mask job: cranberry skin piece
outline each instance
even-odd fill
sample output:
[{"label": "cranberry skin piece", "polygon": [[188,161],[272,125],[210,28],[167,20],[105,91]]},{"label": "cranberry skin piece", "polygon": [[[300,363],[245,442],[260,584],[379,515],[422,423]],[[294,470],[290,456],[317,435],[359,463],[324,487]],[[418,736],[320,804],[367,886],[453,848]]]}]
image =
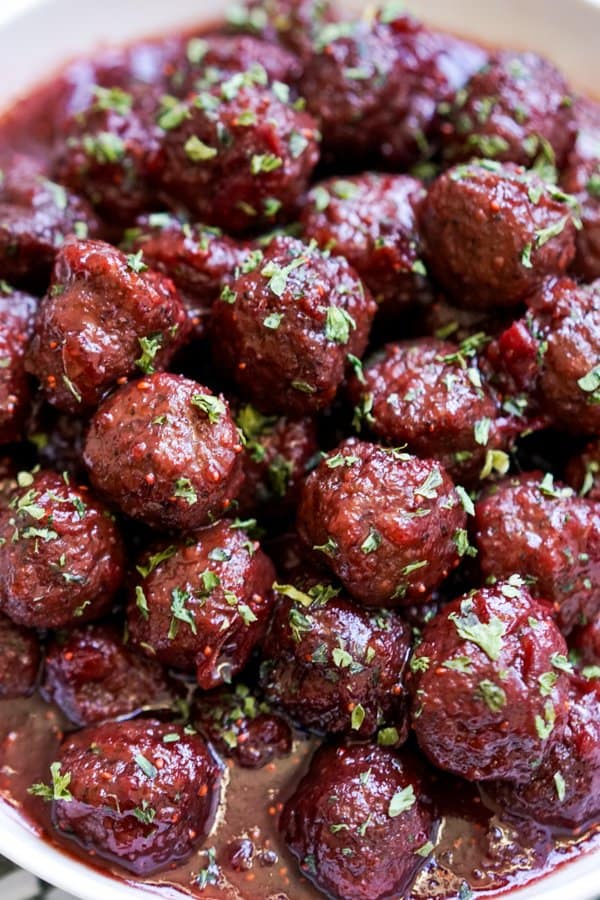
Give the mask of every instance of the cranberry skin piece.
[{"label": "cranberry skin piece", "polygon": [[253,649],[263,636],[272,607],[272,585],[275,579],[275,572],[271,562],[256,542],[249,540],[245,532],[225,520],[197,532],[194,540],[158,549],[165,559],[157,564],[155,554],[145,554],[136,568],[142,577],[131,592],[128,610],[129,633],[134,644],[166,665],[195,674],[201,688],[208,690],[229,681],[245,666]]},{"label": "cranberry skin piece", "polygon": [[80,489],[67,483],[64,478],[53,472],[42,471],[32,476],[26,486],[15,488],[7,506],[0,508],[0,606],[14,622],[28,627],[53,628],[80,623],[99,617],[108,610],[122,580],[124,561],[124,552],[120,535],[107,509],[85,489]]},{"label": "cranberry skin piece", "polygon": [[336,12],[329,0],[244,0],[244,2],[229,15],[229,25],[231,29],[259,35],[262,39],[274,44],[281,44],[305,61],[312,53],[313,41],[321,27],[337,19]]},{"label": "cranberry skin piece", "polygon": [[[110,388],[140,370],[149,372],[166,367],[186,336],[187,318],[182,302],[171,281],[154,272],[136,271],[138,264],[105,242],[72,240],[66,243],[57,255],[50,290],[41,303],[34,336],[27,354],[26,369],[40,380],[47,402],[66,412],[78,413],[95,408]],[[151,352],[144,352],[147,342]]]},{"label": "cranberry skin piece", "polygon": [[506,479],[489,490],[476,505],[475,540],[479,553],[478,557],[483,577],[504,578],[516,573],[531,580],[531,592],[536,597],[550,601],[554,604],[561,629],[568,634],[581,619],[592,620],[600,613],[600,511],[597,504],[576,497],[571,489],[551,480],[541,472],[530,472]]},{"label": "cranberry skin piece", "polygon": [[368,606],[394,606],[428,601],[432,592],[458,563],[458,552],[455,538],[466,524],[466,515],[451,480],[439,463],[419,458],[350,438],[339,446],[336,454],[324,459],[305,481],[298,514],[298,532],[306,544],[319,552],[320,557],[342,582],[353,598]]},{"label": "cranberry skin piece", "polygon": [[[355,606],[345,598],[335,595],[323,603],[316,599],[309,607],[282,597],[278,603],[262,648],[261,682],[268,700],[281,708],[302,726],[322,732],[371,736],[382,723],[402,725],[404,718],[404,699],[403,676],[411,647],[410,630],[395,614],[379,610],[371,612]],[[364,710],[364,719],[357,728],[352,715],[358,705]]]},{"label": "cranberry skin piece", "polygon": [[[548,755],[550,747],[563,731],[567,712],[568,678],[551,663],[556,654],[565,656],[567,651],[564,639],[551,617],[549,607],[533,600],[520,578],[464,595],[450,603],[427,624],[411,662],[409,685],[413,702],[413,725],[421,749],[436,766],[470,780],[503,778],[521,783],[530,780],[533,765]],[[551,681],[548,685],[539,679],[545,676]]]},{"label": "cranberry skin piece", "polygon": [[41,657],[39,642],[36,634],[14,623],[6,616],[0,614],[0,699],[4,700],[28,696],[34,691],[37,681]]},{"label": "cranberry skin piece", "polygon": [[305,241],[315,240],[321,249],[346,258],[358,273],[379,303],[388,302],[395,308],[410,305],[423,287],[423,279],[413,271],[419,259],[421,247],[416,221],[416,210],[425,195],[424,187],[418,180],[407,175],[386,175],[368,173],[344,179],[334,178],[320,183],[310,191],[300,217]]},{"label": "cranberry skin piece", "polygon": [[433,182],[420,209],[420,221],[427,263],[431,272],[457,305],[469,308],[510,307],[517,305],[542,283],[545,277],[564,273],[574,258],[574,242],[575,228],[568,206],[553,197],[555,190],[545,185],[537,175],[512,165],[486,161],[450,168]]},{"label": "cranberry skin piece", "polygon": [[213,308],[213,348],[216,364],[235,380],[240,391],[263,412],[301,416],[323,409],[331,404],[343,380],[349,353],[359,357],[364,353],[376,305],[354,271],[343,258],[326,256],[320,251],[293,238],[280,236],[273,239],[252,269],[247,265]]},{"label": "cranberry skin piece", "polygon": [[23,434],[30,398],[30,388],[24,365],[24,359],[27,345],[33,333],[37,308],[37,300],[27,294],[16,291],[6,286],[0,285],[0,444],[8,443],[20,440]]},{"label": "cranberry skin piece", "polygon": [[440,129],[444,140],[444,152],[447,159],[454,161],[483,157],[530,166],[537,157],[546,153],[549,146],[559,168],[563,167],[575,140],[576,127],[569,87],[562,75],[549,61],[531,52],[523,53],[505,51],[493,55],[488,64],[471,78],[464,90],[458,93]]},{"label": "cranberry skin piece", "polygon": [[61,746],[59,759],[62,774],[71,776],[68,787],[72,800],[59,799],[53,803],[53,820],[57,829],[99,856],[115,862],[137,875],[148,875],[163,870],[172,863],[186,859],[206,837],[213,821],[219,793],[220,772],[203,738],[198,735],[187,735],[181,726],[147,719],[120,723],[108,723],[87,728],[68,737]]},{"label": "cranberry skin piece", "polygon": [[174,700],[161,666],[137,654],[124,644],[116,628],[109,626],[90,626],[56,638],[47,651],[43,689],[44,695],[58,706],[73,723],[81,727],[134,714],[144,707],[165,701],[166,707]]},{"label": "cranberry skin piece", "polygon": [[[280,821],[280,829],[287,845],[300,864],[303,873],[329,896],[351,900],[378,900],[403,894],[425,859],[414,852],[434,838],[435,816],[422,766],[419,761],[407,752],[398,753],[370,744],[323,746],[314,756],[309,770],[284,808]],[[397,805],[405,808],[398,814],[392,815]]]},{"label": "cranberry skin piece", "polygon": [[94,486],[128,515],[153,527],[192,530],[203,525],[226,510],[239,491],[243,476],[240,438],[225,401],[195,382],[180,376],[159,373],[122,387],[103,403],[92,419],[84,450],[84,459]]},{"label": "cranberry skin piece", "polygon": [[492,798],[508,813],[533,819],[560,832],[582,831],[584,827],[598,820],[600,815],[600,696],[597,685],[582,684],[577,679],[571,687],[568,703],[568,717],[564,733],[552,746],[547,756],[527,784],[517,786],[504,782],[492,783],[489,787]]},{"label": "cranberry skin piece", "polygon": [[155,213],[138,218],[136,226],[127,233],[128,240],[127,249],[136,252],[143,251],[143,261],[152,269],[170,277],[180,293],[188,314],[189,323],[195,340],[204,337],[213,303],[219,296],[224,285],[230,283],[237,266],[242,265],[247,250],[217,229],[201,225],[190,225],[167,213]]},{"label": "cranberry skin piece", "polygon": [[570,458],[565,471],[565,481],[581,496],[589,500],[600,501],[600,439],[588,443],[582,453]]},{"label": "cranberry skin piece", "polygon": [[197,219],[222,228],[231,233],[240,233],[289,219],[293,215],[319,157],[317,125],[310,115],[277,98],[269,88],[253,84],[249,75],[241,86],[237,82],[239,74],[222,84],[189,99],[184,105],[180,124],[162,132],[160,148],[154,163],[156,179],[166,204],[176,208],[183,206]]}]

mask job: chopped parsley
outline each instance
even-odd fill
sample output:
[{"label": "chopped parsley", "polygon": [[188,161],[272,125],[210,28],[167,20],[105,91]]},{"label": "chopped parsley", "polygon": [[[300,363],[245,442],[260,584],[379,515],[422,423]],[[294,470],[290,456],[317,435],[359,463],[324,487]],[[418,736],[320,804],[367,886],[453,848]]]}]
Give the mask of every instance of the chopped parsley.
[{"label": "chopped parsley", "polygon": [[47,802],[54,801],[59,801],[69,802],[73,800],[73,796],[68,789],[71,781],[71,773],[61,774],[61,763],[57,761],[51,764],[50,769],[52,784],[51,786],[41,783],[33,784],[28,790],[29,794],[40,797]]},{"label": "chopped parsley", "polygon": [[210,424],[216,424],[226,412],[226,408],[225,403],[218,397],[211,394],[193,394],[191,400],[191,404],[199,409],[206,414]]},{"label": "chopped parsley", "polygon": [[476,644],[493,661],[498,660],[502,647],[502,638],[506,629],[505,625],[498,617],[492,617],[488,623],[484,623],[479,619],[474,611],[474,604],[469,598],[462,601],[460,615],[453,611],[448,617],[454,624],[458,635],[464,640]]},{"label": "chopped parsley", "polygon": [[390,802],[388,809],[388,816],[394,818],[411,808],[416,803],[416,798],[412,784],[396,792]]}]

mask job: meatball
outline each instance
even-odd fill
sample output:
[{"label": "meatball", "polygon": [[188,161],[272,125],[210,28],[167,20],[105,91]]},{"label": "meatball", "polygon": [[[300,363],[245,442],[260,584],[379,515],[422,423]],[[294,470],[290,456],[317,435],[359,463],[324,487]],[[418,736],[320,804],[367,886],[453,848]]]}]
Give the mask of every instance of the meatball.
[{"label": "meatball", "polygon": [[141,719],[124,723],[108,723],[90,727],[67,737],[61,746],[57,770],[65,784],[62,790],[54,792],[53,817],[56,828],[99,856],[114,861],[137,875],[148,875],[166,868],[169,864],[186,859],[207,835],[212,824],[219,795],[220,771],[205,742],[199,735],[186,733],[181,726],[149,719]]},{"label": "meatball", "polygon": [[346,258],[358,273],[379,303],[387,303],[395,309],[410,305],[423,288],[423,267],[420,258],[420,238],[417,230],[416,211],[426,192],[420,181],[407,175],[366,174],[344,179],[332,178],[317,185],[309,193],[301,217],[302,231],[306,241],[315,240],[321,249]]},{"label": "meatball", "polygon": [[355,439],[349,439],[322,461],[305,481],[298,513],[298,531],[305,543],[313,548],[342,582],[353,598],[368,606],[394,606],[428,601],[432,592],[458,563],[461,539],[467,536],[464,531],[466,515],[452,482],[441,465],[435,461],[419,459],[394,449],[387,449]]},{"label": "meatball", "polygon": [[157,528],[193,529],[201,526],[227,509],[239,490],[243,477],[240,437],[224,399],[211,393],[207,388],[181,376],[158,373],[122,387],[103,403],[93,417],[84,450],[84,459],[92,482],[98,490],[130,516]]},{"label": "meatball", "polygon": [[506,329],[513,321],[514,316],[509,309],[468,309],[456,307],[439,295],[432,297],[425,297],[418,310],[418,322],[419,332],[443,340],[448,339],[462,344],[483,335],[496,336]]},{"label": "meatball", "polygon": [[11,699],[30,695],[36,687],[41,658],[39,642],[35,633],[13,623],[8,617],[0,613],[0,700]]},{"label": "meatball", "polygon": [[85,489],[69,484],[69,478],[49,471],[42,471],[33,475],[27,472],[19,473],[18,486],[12,493],[8,505],[0,507],[0,608],[16,623],[30,627],[53,628],[97,618],[109,608],[122,579],[124,561],[122,542],[114,521],[104,506]]},{"label": "meatball", "polygon": [[109,626],[88,626],[57,637],[47,650],[43,690],[45,696],[56,704],[72,722],[79,726],[93,725],[101,721],[132,715],[147,706],[170,705],[173,699],[161,666],[155,662],[137,654],[124,644],[116,628]]},{"label": "meatball", "polygon": [[268,704],[254,696],[246,685],[239,683],[233,688],[224,688],[197,696],[194,704],[193,719],[199,728],[205,732],[213,745],[224,755],[232,758],[244,768],[261,768],[276,758],[288,756],[292,749],[293,736],[291,728],[284,718],[272,712]]},{"label": "meatball", "polygon": [[339,594],[339,590],[327,584],[314,583],[306,593],[291,585],[278,585],[280,597],[267,635],[262,645],[261,681],[266,697],[303,726],[321,732],[373,735],[379,725],[387,723],[397,726],[402,731],[405,710],[403,676],[411,646],[410,630],[393,612],[361,610]]},{"label": "meatball", "polygon": [[41,303],[34,336],[28,351],[26,366],[40,381],[48,402],[66,412],[77,413],[96,407],[102,398],[115,384],[139,371],[149,374],[167,365],[185,337],[187,321],[183,305],[172,283],[161,275],[148,271],[141,254],[127,256],[105,242],[71,240],[57,254],[50,290]]},{"label": "meatball", "polygon": [[229,284],[237,267],[242,264],[245,254],[244,249],[217,229],[201,225],[191,225],[168,213],[155,213],[138,219],[135,227],[127,232],[127,249],[137,253],[142,252],[144,261],[149,267],[170,277],[180,293],[188,314],[189,323],[196,339],[204,336],[211,308],[225,284]]},{"label": "meatball", "polygon": [[537,287],[546,276],[563,274],[573,259],[575,227],[565,195],[543,182],[538,176],[510,164],[502,165],[494,161],[483,161],[451,168],[433,182],[421,207],[420,221],[427,263],[432,273],[457,305],[478,308],[515,306]]},{"label": "meatball", "polygon": [[503,578],[516,572],[528,579],[533,596],[553,602],[562,629],[567,633],[580,621],[593,620],[600,612],[600,510],[597,504],[576,497],[572,490],[555,481],[551,475],[533,471],[506,479],[488,491],[476,504],[475,537],[483,577]]},{"label": "meatball", "polygon": [[442,107],[444,150],[446,158],[454,161],[483,157],[530,166],[538,156],[550,157],[549,161],[562,168],[574,142],[576,129],[572,97],[567,83],[560,72],[549,61],[531,52],[502,51],[493,55],[487,65],[473,76],[463,90],[459,91],[452,103]]},{"label": "meatball", "polygon": [[573,158],[562,174],[560,184],[565,191],[574,197],[578,204],[581,226],[576,235],[576,254],[572,269],[573,273],[588,282],[600,278],[600,136],[597,159],[588,160]]},{"label": "meatball", "polygon": [[600,439],[591,442],[584,448],[583,452],[571,458],[566,466],[565,478],[566,482],[583,497],[589,500],[600,501]]},{"label": "meatball", "polygon": [[236,523],[223,521],[197,532],[192,540],[160,548],[143,556],[137,566],[140,579],[131,594],[128,610],[129,633],[134,644],[164,664],[195,674],[199,685],[206,690],[230,681],[246,664],[254,647],[263,635],[272,607],[272,586],[275,575],[273,565],[260,548]]},{"label": "meatball", "polygon": [[275,93],[262,84],[256,84],[257,73],[236,73],[230,79],[181,103],[167,108],[159,120],[162,130],[155,174],[163,197],[169,206],[186,208],[195,218],[237,233],[272,224],[293,214],[318,159],[317,127],[311,116],[293,106],[282,91]]},{"label": "meatball", "polygon": [[229,11],[228,22],[232,29],[255,34],[272,43],[278,43],[295,53],[302,59],[308,58],[312,50],[313,41],[321,27],[336,20],[336,14],[332,4],[327,0],[245,0]]},{"label": "meatball", "polygon": [[24,359],[27,345],[33,333],[37,306],[35,298],[14,290],[0,281],[0,444],[17,441],[22,437],[30,399],[30,389],[24,366]]},{"label": "meatball", "polygon": [[505,451],[519,431],[519,425],[503,416],[497,396],[488,385],[475,357],[470,357],[458,345],[426,337],[415,341],[406,341],[387,345],[367,363],[361,377],[354,376],[350,385],[351,395],[359,410],[368,409],[369,428],[384,442],[393,446],[407,446],[409,451],[419,455],[438,459],[452,476],[460,480],[472,481],[496,464],[506,471],[509,463]]},{"label": "meatball", "polygon": [[235,380],[240,391],[263,412],[301,416],[327,407],[333,400],[343,380],[349,354],[359,358],[364,351],[376,305],[344,258],[327,256],[317,249],[293,238],[280,236],[273,239],[262,253],[255,255],[223,293],[213,309],[214,354],[216,363]]},{"label": "meatball", "polygon": [[245,480],[237,501],[236,511],[242,516],[255,514],[272,519],[282,518],[291,513],[297,505],[302,482],[318,452],[317,431],[314,419],[307,417],[296,420],[285,417],[265,416],[249,404],[241,406],[235,419],[245,438],[244,468]]},{"label": "meatball", "polygon": [[567,714],[568,679],[556,661],[566,659],[566,644],[552,617],[548,606],[532,599],[522,579],[513,575],[509,580],[470,593],[451,602],[427,624],[410,664],[409,686],[413,702],[413,725],[421,749],[436,766],[471,780],[503,778],[520,783],[528,781],[536,765],[546,757],[552,744],[562,734]]},{"label": "meatball", "polygon": [[492,796],[505,812],[533,819],[560,831],[582,830],[600,817],[600,693],[597,685],[583,685],[573,682],[568,701],[568,717],[563,735],[554,743],[545,759],[527,784],[519,785],[503,782],[491,784],[489,788]]},{"label": "meatball", "polygon": [[403,894],[423,863],[434,834],[436,821],[425,775],[419,762],[407,752],[400,753],[368,744],[323,746],[314,756],[309,770],[284,808],[279,825],[285,842],[302,867],[303,873],[330,896],[353,900],[378,900]]},{"label": "meatball", "polygon": [[570,643],[574,647],[577,660],[582,664],[584,675],[589,666],[594,674],[596,671],[596,667],[600,666],[600,616],[587,623],[583,625],[572,632],[570,636]]},{"label": "meatball", "polygon": [[600,285],[580,286],[568,278],[547,280],[528,300],[529,310],[524,318],[516,322],[498,338],[499,351],[503,365],[521,388],[534,394],[541,408],[552,423],[571,433],[595,435],[600,432]]},{"label": "meatball", "polygon": [[3,177],[0,187],[0,277],[10,282],[44,289],[58,248],[62,245],[65,235],[74,233],[93,236],[99,231],[98,223],[89,206],[84,200],[47,178],[37,162],[27,157],[16,156],[3,168]]}]

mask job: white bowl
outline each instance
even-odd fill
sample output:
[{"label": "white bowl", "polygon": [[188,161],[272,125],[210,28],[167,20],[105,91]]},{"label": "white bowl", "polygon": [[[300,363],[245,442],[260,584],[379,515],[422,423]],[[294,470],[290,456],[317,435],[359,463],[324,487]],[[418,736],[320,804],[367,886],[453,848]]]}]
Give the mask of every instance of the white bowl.
[{"label": "white bowl", "polygon": [[[229,4],[226,0],[100,0],[0,0],[0,107],[4,107],[55,70],[63,61],[107,43],[118,43],[145,36],[155,36],[190,25],[218,20]],[[533,49],[546,54],[560,66],[576,87],[591,94],[599,90],[600,0],[415,0],[406,4],[427,21],[466,37],[478,38],[492,45]],[[114,880],[56,850],[42,840],[13,810],[0,802],[0,853],[51,883],[85,900],[134,900],[158,893]],[[598,900],[600,893],[600,849],[562,866],[552,874],[524,888],[501,895],[516,900]],[[358,11],[368,5],[367,0],[338,0],[338,5]],[[183,897],[182,893],[160,891],[160,897]]]}]

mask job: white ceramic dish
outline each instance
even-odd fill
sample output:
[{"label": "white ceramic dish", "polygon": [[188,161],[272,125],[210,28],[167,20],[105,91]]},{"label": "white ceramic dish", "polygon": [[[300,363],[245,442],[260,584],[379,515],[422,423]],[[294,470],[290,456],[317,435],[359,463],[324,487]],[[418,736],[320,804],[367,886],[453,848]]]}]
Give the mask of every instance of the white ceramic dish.
[{"label": "white ceramic dish", "polygon": [[[0,107],[5,106],[56,69],[63,61],[107,43],[120,43],[137,37],[158,35],[184,26],[217,20],[229,3],[225,0],[105,0],[99,3],[88,0],[0,0]],[[429,23],[493,44],[534,49],[544,53],[559,64],[577,87],[592,94],[600,94],[600,0],[414,0],[406,4]],[[131,900],[158,895],[145,889],[118,882],[66,856],[40,840],[31,828],[10,808],[0,804],[0,852],[24,868],[84,900]],[[600,900],[600,850],[564,866],[550,876],[510,894],[511,900]],[[367,0],[339,0],[339,5],[354,10],[368,6]],[[159,896],[182,897],[181,893],[161,891]]]}]

